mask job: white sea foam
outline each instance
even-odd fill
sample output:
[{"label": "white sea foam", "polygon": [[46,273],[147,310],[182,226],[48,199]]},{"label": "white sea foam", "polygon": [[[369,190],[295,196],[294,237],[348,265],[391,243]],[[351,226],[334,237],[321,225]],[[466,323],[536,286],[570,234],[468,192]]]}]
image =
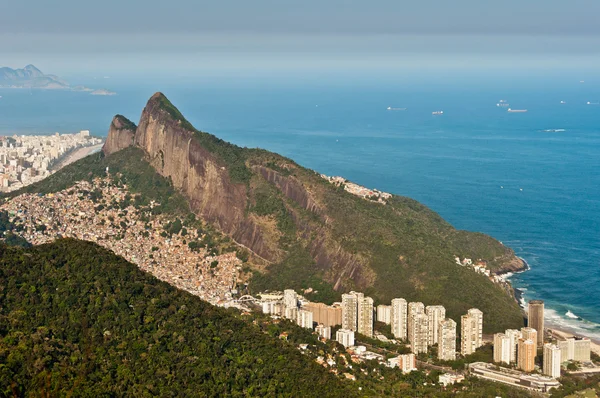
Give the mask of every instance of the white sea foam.
[{"label": "white sea foam", "polygon": [[545,310],[545,314],[546,326],[551,328],[554,327],[575,334],[588,337],[595,340],[600,340],[600,324],[586,320],[576,315],[572,311],[568,310],[564,315],[553,309],[546,307]]},{"label": "white sea foam", "polygon": [[569,310],[565,313],[565,317],[566,316],[572,319],[580,319],[580,317],[576,315],[572,312]]},{"label": "white sea foam", "polygon": [[543,132],[564,132],[567,130],[563,129],[547,129],[543,130]]}]

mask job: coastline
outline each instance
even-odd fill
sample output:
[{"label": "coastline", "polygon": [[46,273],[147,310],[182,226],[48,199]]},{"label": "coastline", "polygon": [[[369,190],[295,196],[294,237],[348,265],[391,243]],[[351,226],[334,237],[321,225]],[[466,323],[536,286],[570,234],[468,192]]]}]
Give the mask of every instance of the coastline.
[{"label": "coastline", "polygon": [[95,145],[83,147],[82,148],[78,148],[71,152],[63,159],[53,167],[53,172],[55,172],[62,168],[83,158],[89,155],[102,149],[103,143]]},{"label": "coastline", "polygon": [[[566,327],[563,325],[557,325],[545,315],[545,330],[550,333],[550,335],[558,340],[565,340],[572,337],[586,337],[590,339],[591,343],[591,351],[600,356],[600,339],[595,338],[588,336],[584,333],[580,333],[573,328]],[[510,271],[499,273],[497,274],[502,276],[505,281],[510,284],[513,290],[515,298],[525,313],[526,311],[526,303],[524,295],[524,290],[512,286],[510,279],[513,275],[529,271],[531,269],[525,258],[517,257],[521,260],[524,266],[521,270],[512,272]]]}]

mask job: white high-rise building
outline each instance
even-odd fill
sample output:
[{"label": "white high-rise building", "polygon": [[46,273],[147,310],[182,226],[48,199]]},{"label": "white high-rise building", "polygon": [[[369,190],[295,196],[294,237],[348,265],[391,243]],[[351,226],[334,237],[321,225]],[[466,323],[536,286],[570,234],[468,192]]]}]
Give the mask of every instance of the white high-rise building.
[{"label": "white high-rise building", "polygon": [[380,322],[384,323],[389,325],[391,322],[391,309],[392,309],[391,305],[378,305],[377,308],[377,321]]},{"label": "white high-rise building", "polygon": [[297,308],[298,306],[298,297],[296,292],[292,289],[286,289],[285,291],[284,289],[283,302],[284,308]]},{"label": "white high-rise building", "polygon": [[469,309],[467,314],[461,317],[461,355],[467,355],[472,354],[478,348],[482,346],[483,342],[482,338],[483,322],[483,315],[480,310],[473,308],[474,309]]},{"label": "white high-rise building", "polygon": [[498,333],[494,335],[493,348],[493,354],[494,362],[499,363],[504,363],[509,364],[511,361],[511,342],[510,337],[503,333]]},{"label": "white high-rise building", "polygon": [[374,303],[372,298],[368,297],[364,297],[364,293],[355,292],[351,292],[348,294],[342,294],[342,329],[352,330],[365,335],[369,337],[373,337],[373,323],[374,319],[373,308]]},{"label": "white high-rise building", "polygon": [[543,373],[551,377],[555,378],[559,378],[561,373],[561,349],[557,345],[551,344],[545,344],[543,351]]},{"label": "white high-rise building", "polygon": [[284,318],[294,321],[297,321],[298,313],[298,308],[296,307],[284,307],[283,314],[282,314]]},{"label": "white high-rise building", "polygon": [[419,314],[425,313],[425,307],[423,303],[421,302],[409,302],[408,305],[407,327],[407,333],[410,334],[409,330],[411,329],[412,319],[414,315]]},{"label": "white high-rise building", "polygon": [[297,319],[297,323],[300,327],[312,329],[313,327],[313,316],[312,312],[305,310],[298,310]]},{"label": "white high-rise building", "polygon": [[456,333],[457,325],[455,321],[449,318],[447,318],[439,323],[438,332],[438,359],[443,360],[451,361],[456,359]]},{"label": "white high-rise building", "polygon": [[339,329],[336,333],[336,341],[341,344],[345,347],[349,347],[354,346],[354,331],[345,329]]},{"label": "white high-rise building", "polygon": [[427,353],[428,349],[428,318],[426,314],[422,313],[417,313],[411,316],[412,321],[408,330],[408,338],[410,342],[413,354]]},{"label": "white high-rise building", "polygon": [[521,337],[522,339],[522,334],[520,330],[514,329],[508,329],[505,331],[505,335],[509,338],[510,342],[511,351],[510,356],[510,362],[512,363],[516,363],[517,359],[517,349],[518,341]]},{"label": "white high-rise building", "polygon": [[358,311],[359,318],[358,319],[357,331],[362,334],[368,337],[373,337],[374,319],[374,302],[372,298],[368,297],[365,297],[358,301],[359,306]]},{"label": "white high-rise building", "polygon": [[433,346],[431,345],[437,344],[439,340],[438,336],[440,323],[445,319],[446,311],[444,307],[440,305],[436,305],[432,306],[428,306],[424,309],[428,317],[428,345]]},{"label": "white high-rise building", "polygon": [[[342,295],[342,329],[356,331],[358,323],[358,303],[359,297],[351,292],[351,293]],[[359,298],[362,299],[362,297]]]},{"label": "white high-rise building", "polygon": [[329,326],[324,326],[323,324],[319,324],[315,329],[319,336],[329,340],[330,338],[331,340],[331,327]]},{"label": "white high-rise building", "polygon": [[587,338],[569,338],[564,341],[559,341],[558,345],[561,350],[561,357],[563,361],[573,360],[583,362],[590,361],[591,353],[591,341]]},{"label": "white high-rise building", "polygon": [[407,303],[405,299],[400,298],[392,299],[391,306],[391,327],[392,333],[396,339],[400,339],[407,340],[407,320],[408,314]]}]

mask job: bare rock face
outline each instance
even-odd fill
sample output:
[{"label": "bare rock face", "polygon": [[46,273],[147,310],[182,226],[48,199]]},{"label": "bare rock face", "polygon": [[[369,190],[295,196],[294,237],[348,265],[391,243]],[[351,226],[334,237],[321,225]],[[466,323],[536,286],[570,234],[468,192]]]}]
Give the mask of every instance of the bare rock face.
[{"label": "bare rock face", "polygon": [[172,106],[163,94],[157,93],[148,102],[142,114],[133,143],[144,150],[149,161],[160,174],[171,179],[174,186],[188,199],[191,209],[205,220],[216,225],[219,229],[228,234],[237,242],[245,246],[261,257],[269,261],[274,261],[278,259],[276,250],[268,245],[259,226],[245,215],[247,203],[247,188],[245,184],[232,182],[226,167],[220,164],[216,157],[202,146],[194,137],[197,133],[186,121],[178,118]]},{"label": "bare rock face", "polygon": [[113,118],[110,126],[107,138],[102,150],[105,155],[109,155],[128,147],[134,144],[134,139],[136,132],[136,125],[123,116],[118,115]]}]

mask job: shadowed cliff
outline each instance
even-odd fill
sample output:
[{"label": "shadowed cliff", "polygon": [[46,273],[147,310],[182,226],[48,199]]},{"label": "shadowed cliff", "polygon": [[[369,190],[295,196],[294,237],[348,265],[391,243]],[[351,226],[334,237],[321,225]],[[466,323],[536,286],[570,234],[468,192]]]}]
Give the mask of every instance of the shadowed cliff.
[{"label": "shadowed cliff", "polygon": [[217,228],[253,254],[250,261],[256,271],[250,285],[251,289],[302,288],[312,287],[322,293],[358,289],[384,302],[396,297],[422,301],[426,304],[443,304],[455,320],[470,307],[477,307],[486,313],[486,331],[522,325],[521,311],[512,296],[485,276],[454,263],[454,256],[466,257],[486,262],[489,269],[498,272],[518,269],[523,266],[511,250],[486,235],[456,230],[438,215],[412,199],[394,196],[382,204],[354,196],[320,177],[316,172],[303,168],[291,160],[265,150],[241,148],[194,128],[162,93],[155,93],[148,102],[133,135],[133,123],[120,116],[113,119],[104,152],[108,156],[130,145],[143,149],[146,159],[159,174],[171,180],[174,187],[184,195],[194,213]]}]

